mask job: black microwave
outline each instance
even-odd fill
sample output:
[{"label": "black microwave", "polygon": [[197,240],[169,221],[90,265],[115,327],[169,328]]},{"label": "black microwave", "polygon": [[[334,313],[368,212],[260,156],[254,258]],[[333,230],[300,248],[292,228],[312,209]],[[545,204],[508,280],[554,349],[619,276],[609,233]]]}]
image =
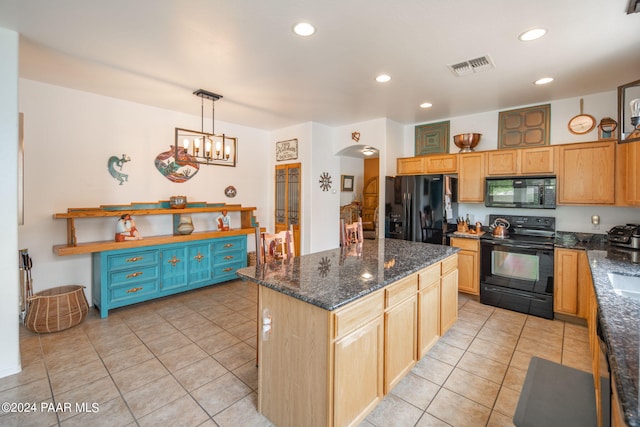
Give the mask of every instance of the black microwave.
[{"label": "black microwave", "polygon": [[553,176],[545,176],[543,177],[504,177],[486,178],[485,183],[485,206],[492,207],[525,208],[555,209],[556,205],[556,178]]}]

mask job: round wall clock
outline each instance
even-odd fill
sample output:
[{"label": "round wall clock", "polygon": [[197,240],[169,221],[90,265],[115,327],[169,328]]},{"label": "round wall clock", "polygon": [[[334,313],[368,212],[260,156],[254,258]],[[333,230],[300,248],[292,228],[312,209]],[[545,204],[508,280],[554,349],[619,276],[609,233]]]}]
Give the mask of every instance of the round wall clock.
[{"label": "round wall clock", "polygon": [[568,124],[568,128],[571,133],[579,135],[585,134],[591,131],[595,128],[596,124],[596,119],[592,116],[588,114],[583,114],[583,98],[580,101],[580,114],[575,116],[569,120]]}]

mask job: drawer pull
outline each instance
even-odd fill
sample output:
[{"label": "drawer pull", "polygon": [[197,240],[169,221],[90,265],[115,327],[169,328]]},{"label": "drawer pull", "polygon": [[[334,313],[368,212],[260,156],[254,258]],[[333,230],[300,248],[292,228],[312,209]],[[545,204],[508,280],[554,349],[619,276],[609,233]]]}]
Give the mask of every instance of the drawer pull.
[{"label": "drawer pull", "polygon": [[233,247],[234,245],[235,244],[227,243],[229,244],[225,244],[224,247],[225,248]]},{"label": "drawer pull", "polygon": [[167,261],[167,262],[172,264],[173,267],[175,267],[178,262],[181,262],[181,260],[179,259],[174,255],[172,258]]},{"label": "drawer pull", "polygon": [[223,272],[227,272],[232,271],[235,269],[233,268],[227,268],[223,270]]},{"label": "drawer pull", "polygon": [[126,262],[136,262],[141,260],[144,258],[141,256],[137,256],[139,257],[135,257],[127,259]]},{"label": "drawer pull", "polygon": [[136,273],[132,273],[126,276],[126,278],[134,278],[143,274],[143,272],[134,272]]},{"label": "drawer pull", "polygon": [[194,259],[198,261],[199,264],[204,257],[205,259],[204,255],[202,255],[199,251],[198,253],[195,257],[194,255]]},{"label": "drawer pull", "polygon": [[127,293],[134,293],[139,291],[143,289],[142,287],[137,287],[130,289],[125,292]]},{"label": "drawer pull", "polygon": [[225,256],[224,259],[227,260],[232,259],[235,257],[233,256],[232,256],[228,255],[230,256]]}]

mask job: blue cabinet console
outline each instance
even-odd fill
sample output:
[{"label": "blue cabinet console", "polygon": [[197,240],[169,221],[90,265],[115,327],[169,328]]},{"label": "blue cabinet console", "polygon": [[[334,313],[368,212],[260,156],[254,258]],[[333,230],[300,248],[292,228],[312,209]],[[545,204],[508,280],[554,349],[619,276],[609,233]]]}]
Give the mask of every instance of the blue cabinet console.
[{"label": "blue cabinet console", "polygon": [[106,318],[110,309],[145,301],[234,279],[236,270],[247,265],[247,235],[233,236],[133,248],[96,252],[92,254],[93,271],[92,286],[93,304],[99,308],[101,317]]}]

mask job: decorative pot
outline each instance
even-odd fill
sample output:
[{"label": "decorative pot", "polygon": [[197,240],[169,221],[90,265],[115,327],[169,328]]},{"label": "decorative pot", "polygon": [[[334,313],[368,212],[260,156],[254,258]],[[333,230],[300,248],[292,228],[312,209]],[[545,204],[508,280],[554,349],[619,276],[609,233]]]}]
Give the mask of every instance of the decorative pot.
[{"label": "decorative pot", "polygon": [[193,225],[191,216],[183,215],[180,218],[179,223],[176,229],[177,233],[181,235],[186,235],[190,234],[194,231],[194,227]]},{"label": "decorative pot", "polygon": [[171,208],[177,209],[181,209],[185,208],[187,203],[187,199],[186,196],[171,196],[170,199],[170,204]]}]

